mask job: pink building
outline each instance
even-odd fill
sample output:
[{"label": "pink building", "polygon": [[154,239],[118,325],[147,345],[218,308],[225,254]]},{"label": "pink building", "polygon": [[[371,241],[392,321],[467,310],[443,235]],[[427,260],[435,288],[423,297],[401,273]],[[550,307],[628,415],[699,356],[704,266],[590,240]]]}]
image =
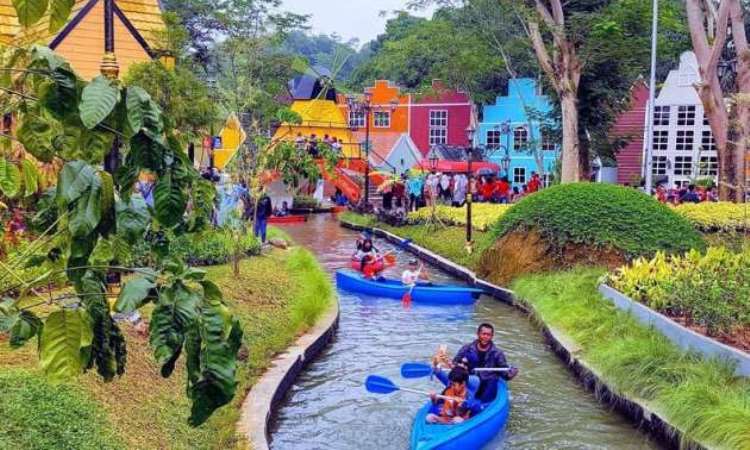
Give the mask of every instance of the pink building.
[{"label": "pink building", "polygon": [[409,128],[410,136],[423,155],[427,155],[433,145],[444,145],[460,147],[465,147],[469,145],[465,130],[472,122],[475,115],[475,109],[469,94],[446,87],[442,82],[435,80],[429,93],[412,95],[409,105],[410,112]]},{"label": "pink building", "polygon": [[646,113],[649,96],[649,90],[647,84],[642,80],[638,80],[631,89],[629,108],[618,117],[610,133],[610,139],[625,139],[628,143],[616,154],[617,166],[617,184],[638,184],[643,174],[643,157],[646,120]]}]

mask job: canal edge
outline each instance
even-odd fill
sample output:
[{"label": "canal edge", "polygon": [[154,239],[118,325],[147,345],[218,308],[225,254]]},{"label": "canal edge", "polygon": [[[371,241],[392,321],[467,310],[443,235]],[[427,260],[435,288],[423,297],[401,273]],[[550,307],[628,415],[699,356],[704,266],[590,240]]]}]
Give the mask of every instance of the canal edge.
[{"label": "canal edge", "polygon": [[629,398],[612,390],[602,376],[576,355],[578,348],[564,333],[549,326],[544,322],[533,306],[517,298],[514,292],[481,279],[471,270],[397,235],[379,228],[358,225],[339,219],[340,226],[356,231],[369,230],[376,236],[384,239],[423,259],[445,271],[476,286],[481,286],[489,296],[510,305],[523,312],[541,328],[541,332],[555,354],[560,358],[586,389],[592,392],[597,401],[610,407],[626,417],[641,430],[649,434],[663,444],[672,449],[688,448],[692,450],[702,450],[708,448],[694,441],[690,441],[686,447],[679,445],[684,434],[681,430],[664,419],[641,399]]},{"label": "canal edge", "polygon": [[294,344],[278,355],[274,359],[256,384],[254,384],[242,403],[240,419],[237,424],[237,431],[245,436],[253,450],[269,450],[270,442],[268,429],[278,406],[283,400],[287,393],[307,364],[311,362],[320,355],[334,338],[339,326],[340,312],[338,297],[334,296],[330,307],[307,333],[297,339]]}]

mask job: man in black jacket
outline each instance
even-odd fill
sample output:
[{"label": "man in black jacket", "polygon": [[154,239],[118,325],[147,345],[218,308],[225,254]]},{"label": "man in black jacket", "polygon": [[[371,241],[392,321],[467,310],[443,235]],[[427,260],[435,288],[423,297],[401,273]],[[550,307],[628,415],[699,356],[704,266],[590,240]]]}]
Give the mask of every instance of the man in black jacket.
[{"label": "man in black jacket", "polygon": [[262,243],[266,243],[268,218],[272,216],[273,212],[271,199],[263,192],[258,202],[254,227],[254,234],[256,237],[260,237]]},{"label": "man in black jacket", "polygon": [[494,400],[497,393],[497,379],[511,380],[518,374],[518,368],[510,367],[502,350],[493,344],[492,340],[494,336],[494,327],[488,323],[482,323],[477,330],[477,339],[473,342],[462,347],[453,359],[453,365],[463,364],[471,373],[478,368],[506,368],[510,370],[504,372],[482,371],[474,373],[480,377],[480,385],[475,397],[484,403]]}]

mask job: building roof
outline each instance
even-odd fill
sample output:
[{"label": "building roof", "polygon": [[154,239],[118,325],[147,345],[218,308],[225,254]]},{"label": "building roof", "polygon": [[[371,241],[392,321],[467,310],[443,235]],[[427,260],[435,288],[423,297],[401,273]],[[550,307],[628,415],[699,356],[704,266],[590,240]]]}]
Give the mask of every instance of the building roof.
[{"label": "building roof", "polygon": [[[59,30],[50,31],[49,14],[45,15],[39,22],[26,30],[22,29],[18,21],[15,9],[12,4],[12,0],[0,0],[0,43],[10,43],[21,44],[42,43],[48,45],[68,32],[70,27],[76,25],[78,16],[85,13],[101,0],[76,0],[67,24]],[[122,13],[141,37],[152,47],[157,47],[158,37],[156,33],[163,30],[165,26],[158,0],[115,0],[115,9]]]}]

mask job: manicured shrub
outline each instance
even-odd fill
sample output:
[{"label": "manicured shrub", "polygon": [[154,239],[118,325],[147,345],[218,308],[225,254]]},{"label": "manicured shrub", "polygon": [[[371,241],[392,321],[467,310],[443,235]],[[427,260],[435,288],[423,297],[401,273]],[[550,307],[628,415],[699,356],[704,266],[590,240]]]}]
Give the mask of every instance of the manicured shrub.
[{"label": "manicured shrub", "polygon": [[731,332],[735,327],[750,327],[750,248],[741,253],[733,253],[722,247],[709,249],[704,255],[694,250],[683,256],[676,255],[669,257],[660,252],[653,259],[638,259],[628,266],[619,269],[608,277],[608,284],[634,299],[662,312],[682,318],[688,322],[706,328],[707,334],[712,335]]},{"label": "manicured shrub", "polygon": [[702,203],[687,203],[679,205],[674,208],[676,212],[690,221],[696,227],[702,231],[707,232],[745,231],[750,229],[750,206],[746,204],[739,204],[728,202],[704,202]]},{"label": "manicured shrub", "polygon": [[505,213],[491,229],[497,239],[515,231],[526,231],[535,229],[549,242],[560,249],[569,243],[612,248],[628,257],[650,256],[659,251],[670,253],[681,253],[695,248],[704,249],[705,243],[688,221],[655,200],[635,190],[609,184],[578,183],[555,186],[525,198]]},{"label": "manicured shrub", "polygon": [[81,389],[72,385],[52,385],[44,377],[26,371],[14,370],[0,373],[0,415],[2,422],[0,429],[0,449],[79,449],[83,450],[116,449],[124,448],[119,439],[114,433],[106,416],[101,412],[101,408]]},{"label": "manicured shrub", "polygon": [[297,208],[303,209],[310,208],[314,209],[320,206],[320,202],[312,196],[304,195],[298,195],[294,197],[294,198],[292,207]]},{"label": "manicured shrub", "polygon": [[[232,231],[224,229],[210,229],[203,232],[183,235],[178,237],[169,234],[165,236],[169,243],[170,250],[174,256],[182,258],[191,265],[204,266],[228,263],[235,253],[237,243],[241,246],[242,253],[246,255],[255,255],[260,254],[261,245],[259,240],[250,232],[245,233],[238,239]],[[147,264],[146,257],[147,246],[143,243],[134,247],[131,264],[138,266]]]}]

